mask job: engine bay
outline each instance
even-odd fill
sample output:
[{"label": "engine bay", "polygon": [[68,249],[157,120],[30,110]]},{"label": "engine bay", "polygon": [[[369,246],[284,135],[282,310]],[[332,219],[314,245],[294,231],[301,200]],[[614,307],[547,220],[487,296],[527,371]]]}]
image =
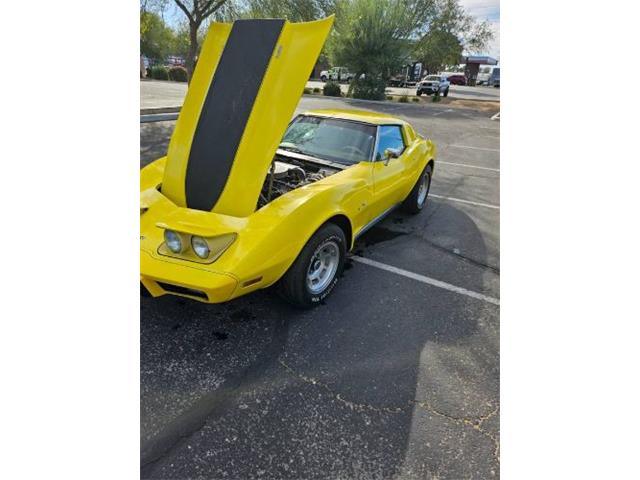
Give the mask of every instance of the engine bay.
[{"label": "engine bay", "polygon": [[339,172],[342,168],[333,165],[329,166],[324,164],[326,162],[319,163],[289,156],[277,154],[272,163],[269,171],[266,176],[260,195],[257,207],[258,209],[284,194],[290,191],[315,182]]}]

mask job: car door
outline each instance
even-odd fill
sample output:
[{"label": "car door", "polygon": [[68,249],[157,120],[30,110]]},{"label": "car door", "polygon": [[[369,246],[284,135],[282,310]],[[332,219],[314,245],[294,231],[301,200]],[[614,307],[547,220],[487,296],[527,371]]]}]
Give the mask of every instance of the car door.
[{"label": "car door", "polygon": [[[401,197],[404,192],[403,188],[406,181],[408,155],[407,154],[407,142],[401,125],[379,125],[378,130],[378,136],[373,165],[373,183],[374,189],[372,215],[373,219],[401,201]],[[387,149],[394,150],[397,156],[389,158],[384,155]]]}]

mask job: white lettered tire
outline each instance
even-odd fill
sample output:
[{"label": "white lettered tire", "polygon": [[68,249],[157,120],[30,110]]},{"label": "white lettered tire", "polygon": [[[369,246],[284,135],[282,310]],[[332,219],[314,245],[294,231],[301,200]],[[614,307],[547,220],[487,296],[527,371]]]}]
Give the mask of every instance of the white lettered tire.
[{"label": "white lettered tire", "polygon": [[319,305],[332,293],[343,271],[347,249],[345,234],[341,228],[333,223],[327,223],[313,234],[292,265],[279,282],[279,294],[290,303],[301,308],[309,308]]}]

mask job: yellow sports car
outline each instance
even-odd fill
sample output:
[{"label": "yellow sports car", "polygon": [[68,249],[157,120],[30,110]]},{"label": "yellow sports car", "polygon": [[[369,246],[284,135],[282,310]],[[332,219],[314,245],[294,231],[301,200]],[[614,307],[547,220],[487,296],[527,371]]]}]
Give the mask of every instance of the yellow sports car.
[{"label": "yellow sports car", "polygon": [[303,308],[316,305],[331,293],[341,274],[347,252],[353,247],[354,240],[398,205],[415,214],[425,207],[434,167],[435,144],[417,134],[409,124],[395,117],[363,111],[331,110],[309,111],[290,120],[333,21],[332,17],[315,22],[291,23],[281,20],[241,20],[230,24],[214,23],[208,32],[166,155],[141,170],[141,284],[153,296],[173,294],[211,303],[223,302],[277,284],[278,290],[288,301]]}]

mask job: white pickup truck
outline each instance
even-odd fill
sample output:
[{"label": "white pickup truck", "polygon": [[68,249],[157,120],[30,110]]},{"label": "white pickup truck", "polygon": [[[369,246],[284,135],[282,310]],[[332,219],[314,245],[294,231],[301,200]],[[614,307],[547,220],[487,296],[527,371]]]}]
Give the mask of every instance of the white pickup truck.
[{"label": "white pickup truck", "polygon": [[342,81],[349,82],[354,78],[354,74],[349,72],[346,67],[334,67],[328,70],[321,71],[320,76],[321,81],[325,82],[329,80],[341,82]]},{"label": "white pickup truck", "polygon": [[417,90],[416,94],[420,97],[423,93],[429,95],[439,92],[442,96],[447,97],[449,92],[450,83],[445,75],[427,75],[423,80],[419,82],[417,86]]}]

